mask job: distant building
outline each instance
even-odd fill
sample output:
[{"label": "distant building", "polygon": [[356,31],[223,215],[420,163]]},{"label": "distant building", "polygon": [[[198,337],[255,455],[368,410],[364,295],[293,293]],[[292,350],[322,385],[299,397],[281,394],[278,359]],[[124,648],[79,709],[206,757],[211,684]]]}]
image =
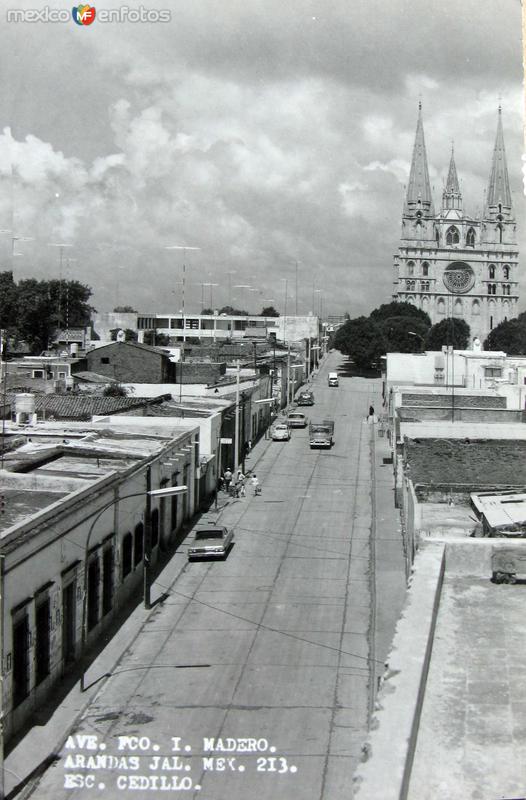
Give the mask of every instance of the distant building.
[{"label": "distant building", "polygon": [[497,131],[488,184],[481,217],[470,216],[465,212],[453,151],[451,155],[447,181],[443,191],[441,209],[436,212],[430,184],[422,118],[420,106],[409,180],[402,217],[402,232],[399,250],[394,262],[394,299],[411,303],[429,314],[433,325],[449,317],[462,318],[469,324],[472,337],[477,337],[483,342],[491,330],[502,321],[516,316],[519,295],[517,234],[506,160],[501,112],[499,107]]},{"label": "distant building", "polygon": [[218,314],[212,315],[190,314],[138,314],[137,323],[140,339],[144,336],[144,332],[153,330],[157,334],[162,334],[169,337],[171,343],[189,340],[213,341],[222,340],[262,340],[270,338],[289,343],[302,342],[306,339],[317,339],[319,335],[319,319],[313,315],[297,316],[264,317],[256,315],[235,315]]}]

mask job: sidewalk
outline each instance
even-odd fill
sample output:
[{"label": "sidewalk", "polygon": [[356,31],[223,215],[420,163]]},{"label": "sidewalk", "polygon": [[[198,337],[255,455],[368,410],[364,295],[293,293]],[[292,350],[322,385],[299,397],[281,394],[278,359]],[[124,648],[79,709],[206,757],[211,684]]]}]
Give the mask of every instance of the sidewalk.
[{"label": "sidewalk", "polygon": [[[81,692],[77,681],[58,707],[47,715],[46,707],[36,710],[35,718],[45,720],[42,724],[36,723],[24,737],[13,748],[4,761],[4,789],[6,799],[20,797],[24,787],[29,791],[32,781],[30,776],[40,774],[39,766],[45,768],[53,754],[58,753],[71,727],[89,705],[96,694],[105,684],[106,675],[114,671],[121,657],[139,635],[152,612],[147,610],[139,603],[87,670],[85,676],[86,691]],[[174,554],[154,581],[152,587],[152,603],[154,612],[156,602],[176,582],[187,563],[186,548],[183,547]],[[239,503],[221,492],[216,512],[213,505],[199,517],[199,523],[219,520],[223,512]],[[246,471],[254,471],[271,443],[271,439],[262,437],[254,446],[246,460]],[[248,486],[246,502],[251,499],[251,491]]]}]

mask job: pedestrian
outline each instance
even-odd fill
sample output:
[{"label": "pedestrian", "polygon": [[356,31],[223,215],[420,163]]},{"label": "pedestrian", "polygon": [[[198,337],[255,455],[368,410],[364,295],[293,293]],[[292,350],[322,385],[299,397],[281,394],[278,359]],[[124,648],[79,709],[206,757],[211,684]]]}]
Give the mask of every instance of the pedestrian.
[{"label": "pedestrian", "polygon": [[225,484],[225,489],[227,493],[229,492],[231,481],[232,483],[233,474],[230,468],[227,468],[224,473],[223,476]]},{"label": "pedestrian", "polygon": [[254,492],[254,496],[261,494],[261,487],[258,479],[255,473],[252,473],[252,478],[251,476],[250,482],[253,488]]},{"label": "pedestrian", "polygon": [[245,484],[245,476],[240,468],[238,471],[236,477],[236,496],[241,497],[246,497]]},{"label": "pedestrian", "polygon": [[375,410],[374,412],[374,407],[371,405],[370,404],[369,411],[369,417],[374,416]]}]

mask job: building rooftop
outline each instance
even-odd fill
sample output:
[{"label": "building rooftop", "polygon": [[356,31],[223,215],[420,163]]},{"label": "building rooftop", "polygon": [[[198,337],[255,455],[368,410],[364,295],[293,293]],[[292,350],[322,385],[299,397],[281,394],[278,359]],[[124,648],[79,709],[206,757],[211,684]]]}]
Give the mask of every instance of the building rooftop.
[{"label": "building rooftop", "polygon": [[480,516],[484,517],[489,527],[494,528],[511,529],[517,526],[524,526],[526,523],[526,493],[493,493],[491,494],[472,494],[471,498],[473,505]]},{"label": "building rooftop", "polygon": [[[153,403],[161,403],[166,396],[162,395],[153,398],[133,397],[108,397],[79,394],[35,394],[35,411],[39,417],[53,418],[60,420],[89,420],[94,415],[100,415],[115,414],[135,408],[142,408]],[[8,393],[7,398],[13,408],[15,407],[16,393]]]}]

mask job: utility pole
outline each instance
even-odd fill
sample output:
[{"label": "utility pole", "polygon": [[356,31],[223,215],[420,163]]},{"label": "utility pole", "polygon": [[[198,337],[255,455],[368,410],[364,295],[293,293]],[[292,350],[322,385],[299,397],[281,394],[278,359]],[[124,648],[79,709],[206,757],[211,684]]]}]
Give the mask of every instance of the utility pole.
[{"label": "utility pole", "polygon": [[238,358],[236,365],[236,390],[235,413],[235,429],[234,452],[234,473],[237,473],[239,462],[239,400],[240,378],[240,362]]},{"label": "utility pole", "polygon": [[290,365],[290,345],[288,346],[287,359],[287,406],[289,405],[290,401],[290,376],[291,372]]},{"label": "utility pole", "polygon": [[143,569],[143,586],[144,608],[151,609],[150,585],[151,581],[150,569],[151,555],[151,497],[150,493],[151,489],[151,465],[148,465],[146,472],[146,503],[144,529],[144,546]]}]

